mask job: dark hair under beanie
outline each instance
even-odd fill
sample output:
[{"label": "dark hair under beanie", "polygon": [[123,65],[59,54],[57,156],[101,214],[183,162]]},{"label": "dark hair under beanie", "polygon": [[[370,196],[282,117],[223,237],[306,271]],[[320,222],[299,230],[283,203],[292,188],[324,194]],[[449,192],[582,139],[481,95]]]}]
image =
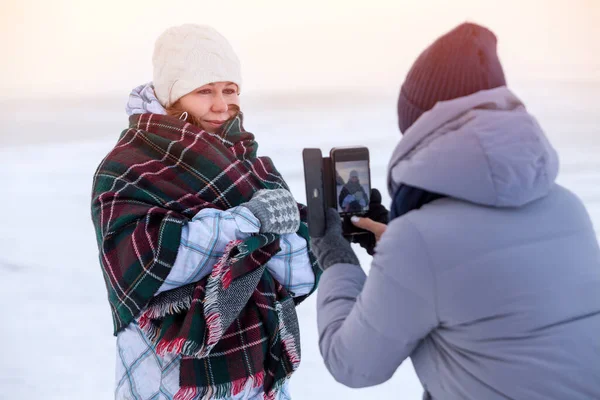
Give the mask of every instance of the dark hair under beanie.
[{"label": "dark hair under beanie", "polygon": [[431,109],[439,101],[449,100],[469,95],[481,91],[506,85],[504,73],[496,52],[497,44],[496,36],[489,30],[481,26],[470,23],[463,23],[451,31],[440,37],[421,54],[411,68],[401,88],[398,104],[399,127],[401,132],[405,132],[423,113]]}]

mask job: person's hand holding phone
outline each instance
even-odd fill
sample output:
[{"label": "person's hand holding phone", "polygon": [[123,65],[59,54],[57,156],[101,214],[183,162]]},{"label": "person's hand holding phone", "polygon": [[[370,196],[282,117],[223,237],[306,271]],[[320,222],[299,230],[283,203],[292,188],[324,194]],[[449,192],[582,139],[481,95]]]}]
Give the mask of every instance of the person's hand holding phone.
[{"label": "person's hand holding phone", "polygon": [[355,235],[351,238],[353,243],[357,243],[366,250],[369,255],[373,255],[375,252],[374,250],[378,241],[385,231],[389,220],[389,211],[381,204],[382,200],[380,192],[374,188],[371,191],[369,209],[364,218],[353,216],[351,219],[352,224],[371,233],[363,235]]},{"label": "person's hand holding phone", "polygon": [[354,226],[368,231],[374,234],[377,243],[385,231],[387,227],[387,225],[383,223],[377,222],[367,217],[362,217],[354,216],[350,219]]}]

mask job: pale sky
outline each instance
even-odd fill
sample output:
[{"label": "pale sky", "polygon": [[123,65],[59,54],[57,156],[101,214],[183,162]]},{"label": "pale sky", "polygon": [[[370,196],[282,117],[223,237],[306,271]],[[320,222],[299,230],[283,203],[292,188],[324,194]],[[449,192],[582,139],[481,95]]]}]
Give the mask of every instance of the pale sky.
[{"label": "pale sky", "polygon": [[371,0],[367,1],[335,0],[278,1],[264,0],[193,1],[81,0],[1,0],[0,5],[0,98],[51,96],[100,95],[127,92],[134,86],[152,80],[151,56],[155,39],[167,27],[184,23],[199,23],[213,25],[230,40],[242,62],[245,92],[348,89],[377,90],[383,87],[399,87],[409,67],[421,51],[438,36],[466,20],[486,25],[499,37],[499,51],[508,79],[600,79],[600,0]]}]

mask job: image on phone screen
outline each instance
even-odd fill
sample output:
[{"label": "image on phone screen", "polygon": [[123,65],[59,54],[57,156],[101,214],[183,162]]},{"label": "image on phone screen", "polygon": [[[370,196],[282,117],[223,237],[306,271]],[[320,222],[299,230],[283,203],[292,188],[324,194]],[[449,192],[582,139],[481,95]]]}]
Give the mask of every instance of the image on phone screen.
[{"label": "image on phone screen", "polygon": [[340,213],[359,213],[368,211],[370,189],[368,160],[357,160],[355,161],[344,161],[335,163],[336,186],[337,192],[337,208]]}]

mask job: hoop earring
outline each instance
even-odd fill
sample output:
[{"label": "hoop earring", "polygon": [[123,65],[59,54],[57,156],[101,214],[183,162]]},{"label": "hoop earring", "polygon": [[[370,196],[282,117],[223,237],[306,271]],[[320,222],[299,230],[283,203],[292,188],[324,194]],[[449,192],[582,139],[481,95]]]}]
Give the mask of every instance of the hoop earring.
[{"label": "hoop earring", "polygon": [[179,119],[182,120],[186,121],[188,118],[188,112],[184,112],[180,115]]}]

